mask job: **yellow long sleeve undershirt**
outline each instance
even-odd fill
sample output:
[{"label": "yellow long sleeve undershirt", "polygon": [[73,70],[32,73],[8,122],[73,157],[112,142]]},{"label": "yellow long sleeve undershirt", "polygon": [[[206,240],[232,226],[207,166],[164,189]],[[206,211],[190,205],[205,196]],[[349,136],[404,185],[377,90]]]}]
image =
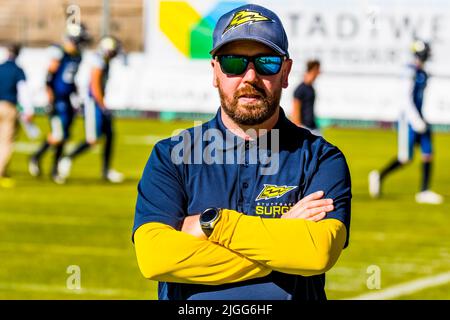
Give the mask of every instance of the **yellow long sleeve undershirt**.
[{"label": "yellow long sleeve undershirt", "polygon": [[259,263],[248,259],[241,255],[208,240],[202,240],[183,232],[178,231],[167,225],[160,223],[147,223],[137,229],[134,236],[135,248],[139,267],[144,277],[152,280],[168,282],[191,283],[215,285],[237,282],[265,276],[269,274],[272,270]]},{"label": "yellow long sleeve undershirt", "polygon": [[316,223],[301,219],[262,219],[258,217],[244,215],[232,210],[224,210],[221,218],[208,240],[202,240],[161,223],[147,223],[137,229],[134,236],[137,259],[142,274],[147,278],[159,281],[216,285],[242,281],[265,276],[273,270],[306,276],[320,274],[332,267],[340,255],[346,239],[346,229],[342,222],[334,219],[327,219]]},{"label": "yellow long sleeve undershirt", "polygon": [[345,225],[341,221],[334,219],[327,219],[317,222],[300,219],[263,219],[259,217],[245,215],[232,210],[223,210],[222,217],[215,227],[213,232],[209,238],[209,240],[217,243],[252,260],[262,263],[271,269],[285,273],[309,276],[323,273],[329,270],[336,262],[344,246],[347,233]]}]

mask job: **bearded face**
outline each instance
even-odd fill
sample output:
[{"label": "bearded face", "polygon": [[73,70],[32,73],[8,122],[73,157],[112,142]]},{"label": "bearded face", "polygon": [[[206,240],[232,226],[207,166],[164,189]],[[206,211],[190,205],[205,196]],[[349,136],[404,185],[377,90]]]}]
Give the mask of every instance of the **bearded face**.
[{"label": "bearded face", "polygon": [[257,84],[248,84],[244,87],[237,90],[232,94],[227,95],[219,80],[218,89],[223,110],[235,123],[242,125],[257,125],[264,122],[274,115],[280,103],[282,88],[280,86],[271,93]]},{"label": "bearded face", "polygon": [[[292,60],[288,59],[284,60],[280,71],[274,75],[262,75],[258,74],[252,61],[249,63],[246,70],[241,75],[233,75],[225,74],[221,69],[220,63],[218,59],[212,59],[211,64],[214,71],[213,85],[218,89],[221,102],[221,107],[224,113],[236,124],[246,126],[253,126],[261,124],[272,117],[278,111],[282,90],[288,86],[288,78],[292,65]],[[272,55],[276,54],[271,48],[259,42],[248,40],[242,40],[229,43],[221,49],[219,55],[241,55],[251,57],[265,55]]]}]

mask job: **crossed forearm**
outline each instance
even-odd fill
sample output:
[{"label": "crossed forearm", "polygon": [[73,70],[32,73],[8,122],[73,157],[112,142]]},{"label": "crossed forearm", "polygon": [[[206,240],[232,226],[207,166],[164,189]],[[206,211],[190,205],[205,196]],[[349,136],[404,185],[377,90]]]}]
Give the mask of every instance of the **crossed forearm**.
[{"label": "crossed forearm", "polygon": [[346,229],[343,223],[335,219],[329,219],[316,222],[303,219],[262,219],[258,217],[244,215],[232,210],[224,210],[222,217],[209,238],[209,240],[244,256],[251,260],[259,262],[271,269],[282,272],[307,276],[324,273],[334,265],[343,249],[346,237]]},{"label": "crossed forearm", "polygon": [[[320,274],[331,268],[337,260],[344,246],[347,232],[343,223],[335,219],[323,220],[327,213],[334,210],[333,199],[322,199],[324,192],[318,191],[305,197],[298,202],[285,214],[279,219],[264,219],[254,216],[247,216],[232,210],[222,210],[222,216],[208,240],[234,251],[251,260],[261,263],[270,269],[286,273],[297,274],[306,276]],[[188,216],[184,222],[181,230],[200,239],[207,239],[199,227],[198,216]]]},{"label": "crossed forearm", "polygon": [[228,209],[208,240],[203,240],[160,223],[149,223],[142,226],[135,232],[135,247],[139,266],[143,275],[147,278],[160,281],[215,285],[243,281],[268,275],[272,270],[299,275],[308,276],[325,272],[337,261],[345,241],[346,233],[345,226],[339,221],[332,219],[316,222],[299,219],[261,219],[257,217],[246,216]]},{"label": "crossed forearm", "polygon": [[271,269],[255,261],[249,259],[220,245],[207,240],[202,240],[186,233],[178,231],[167,225],[160,223],[147,223],[137,229],[134,236],[136,254],[141,273],[148,279],[159,281],[216,285],[237,282],[265,276],[270,273]]}]

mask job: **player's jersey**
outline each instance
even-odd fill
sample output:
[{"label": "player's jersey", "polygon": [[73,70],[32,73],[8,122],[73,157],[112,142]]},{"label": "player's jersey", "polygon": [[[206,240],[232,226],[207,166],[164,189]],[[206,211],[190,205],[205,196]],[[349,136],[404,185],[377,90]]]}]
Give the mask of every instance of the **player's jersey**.
[{"label": "player's jersey", "polygon": [[78,71],[82,58],[80,52],[72,55],[64,51],[63,47],[57,46],[53,46],[51,49],[52,53],[51,54],[52,59],[60,60],[59,66],[54,76],[51,86],[54,92],[56,99],[68,99],[71,94],[76,91],[75,77]]},{"label": "player's jersey", "polygon": [[[349,235],[351,191],[349,171],[343,154],[334,146],[326,142],[323,138],[312,135],[308,130],[298,127],[288,120],[281,108],[279,119],[274,129],[268,133],[268,137],[279,132],[279,142],[275,139],[277,145],[267,151],[259,138],[259,145],[234,136],[236,143],[230,146],[226,135],[230,133],[223,124],[219,110],[215,118],[199,127],[192,128],[174,138],[161,141],[155,145],[140,182],[133,232],[142,225],[149,222],[165,223],[178,231],[186,215],[195,215],[210,207],[226,208],[257,217],[278,219],[303,197],[319,190],[323,190],[326,198],[334,199],[335,210],[327,214],[326,219],[336,219],[344,223]],[[159,282],[159,299],[166,300],[206,299],[223,300],[233,299],[264,300],[325,300],[325,274],[306,277],[272,271],[268,276],[236,283],[210,286],[205,285]],[[202,156],[205,147],[210,146],[209,141],[213,141],[218,150],[214,153],[224,155],[226,159],[221,158],[222,162],[200,165],[195,159]],[[218,139],[200,138],[208,132],[221,134],[226,141],[217,145]],[[270,161],[256,161],[254,157],[258,151],[258,157],[269,152],[278,155]],[[179,163],[176,156],[181,152],[190,159],[184,159],[189,163]],[[187,149],[179,150],[180,145]],[[268,145],[273,138],[267,139]],[[298,254],[302,254],[300,248]]]},{"label": "player's jersey", "polygon": [[420,143],[422,149],[422,153],[428,155],[432,154],[431,129],[426,123],[423,113],[423,108],[425,92],[429,76],[425,70],[416,66],[412,65],[408,67],[412,73],[409,77],[412,81],[412,88],[409,94],[409,98],[405,100],[408,102],[404,104],[404,108],[400,113],[398,124],[398,158],[400,162],[404,162],[412,160],[413,156],[413,152],[415,144]]},{"label": "player's jersey", "polygon": [[413,86],[412,95],[413,102],[419,113],[422,117],[422,109],[424,98],[424,94],[428,79],[428,75],[425,70],[419,68],[415,68],[414,82]]},{"label": "player's jersey", "polygon": [[[96,68],[100,69],[102,71],[101,78],[101,88],[103,96],[104,96],[107,83],[109,76],[109,71],[110,67],[109,63],[101,54],[97,53],[96,52],[93,63],[93,67]],[[89,94],[92,98],[93,97],[92,90],[91,92],[91,87],[89,87]]]}]

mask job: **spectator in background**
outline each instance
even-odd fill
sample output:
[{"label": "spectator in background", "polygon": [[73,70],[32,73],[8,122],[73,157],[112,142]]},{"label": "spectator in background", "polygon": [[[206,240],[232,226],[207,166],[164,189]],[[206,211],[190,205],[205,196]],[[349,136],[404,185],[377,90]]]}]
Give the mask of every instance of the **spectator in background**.
[{"label": "spectator in background", "polygon": [[23,120],[30,123],[33,117],[33,108],[30,102],[30,96],[27,91],[26,81],[26,77],[22,68],[17,65],[16,60],[20,53],[21,46],[17,44],[12,44],[7,47],[8,55],[7,61],[0,65],[0,187],[6,188],[15,186],[15,182],[7,174],[7,169],[13,150],[13,142],[16,131],[18,115],[17,105],[19,101],[23,109],[22,116]]},{"label": "spectator in background", "polygon": [[292,116],[292,122],[298,126],[306,128],[316,135],[321,135],[321,134],[316,122],[314,112],[315,97],[316,97],[314,86],[313,87],[314,82],[320,73],[320,61],[316,60],[309,60],[306,65],[306,71],[304,75],[303,82],[295,89],[294,94]]}]

